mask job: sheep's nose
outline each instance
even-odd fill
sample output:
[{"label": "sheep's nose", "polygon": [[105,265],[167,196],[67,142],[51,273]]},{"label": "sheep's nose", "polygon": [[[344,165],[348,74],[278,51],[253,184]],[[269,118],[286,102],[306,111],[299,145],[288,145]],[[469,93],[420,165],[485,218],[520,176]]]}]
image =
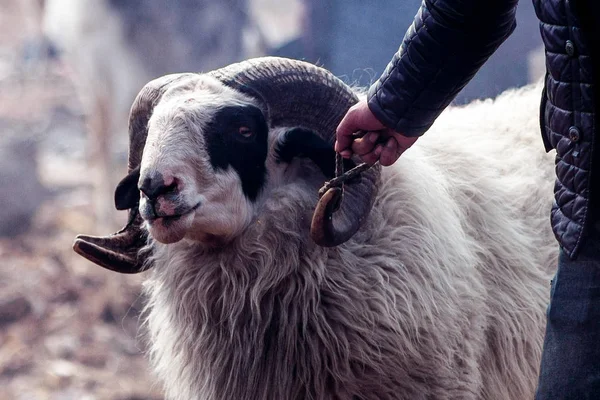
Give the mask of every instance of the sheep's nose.
[{"label": "sheep's nose", "polygon": [[154,201],[161,195],[176,192],[178,189],[178,180],[173,177],[164,177],[161,173],[156,173],[155,175],[148,176],[143,179],[139,189],[149,200]]}]

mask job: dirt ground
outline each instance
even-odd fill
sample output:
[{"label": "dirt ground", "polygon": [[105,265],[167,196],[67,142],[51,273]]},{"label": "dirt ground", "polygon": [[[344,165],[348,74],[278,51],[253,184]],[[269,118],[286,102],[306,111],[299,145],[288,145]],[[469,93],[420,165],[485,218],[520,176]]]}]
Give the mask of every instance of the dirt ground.
[{"label": "dirt ground", "polygon": [[144,346],[138,330],[138,321],[142,300],[140,296],[140,277],[120,276],[101,269],[81,259],[72,252],[69,245],[82,226],[92,223],[87,218],[86,205],[68,206],[69,198],[76,193],[45,203],[38,213],[31,231],[15,238],[0,240],[0,399],[31,400],[94,400],[125,400],[161,399],[159,388],[154,384],[142,353]]}]

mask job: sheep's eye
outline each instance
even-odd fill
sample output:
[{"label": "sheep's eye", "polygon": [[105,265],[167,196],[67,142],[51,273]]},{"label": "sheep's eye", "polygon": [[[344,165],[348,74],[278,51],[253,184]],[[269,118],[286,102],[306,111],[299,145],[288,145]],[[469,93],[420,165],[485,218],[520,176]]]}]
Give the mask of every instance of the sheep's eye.
[{"label": "sheep's eye", "polygon": [[238,129],[238,133],[244,137],[247,138],[251,137],[253,133],[251,129],[245,126],[243,126]]}]

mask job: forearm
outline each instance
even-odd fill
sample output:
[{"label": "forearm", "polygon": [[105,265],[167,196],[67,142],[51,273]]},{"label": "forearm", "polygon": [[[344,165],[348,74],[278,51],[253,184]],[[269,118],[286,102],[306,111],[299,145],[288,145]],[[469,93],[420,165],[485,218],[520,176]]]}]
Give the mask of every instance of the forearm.
[{"label": "forearm", "polygon": [[407,32],[399,49],[381,77],[369,90],[368,96],[369,108],[381,122],[390,128],[407,136],[419,136],[427,130],[443,110],[447,106],[500,45],[512,32],[516,25],[515,16],[517,0],[424,0],[412,25]]}]

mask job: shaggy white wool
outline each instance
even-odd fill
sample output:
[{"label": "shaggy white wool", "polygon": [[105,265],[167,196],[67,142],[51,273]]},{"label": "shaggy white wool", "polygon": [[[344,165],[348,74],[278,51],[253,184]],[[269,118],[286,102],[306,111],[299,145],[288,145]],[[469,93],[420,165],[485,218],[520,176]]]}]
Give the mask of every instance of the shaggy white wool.
[{"label": "shaggy white wool", "polygon": [[540,358],[550,277],[558,253],[548,219],[553,183],[553,156],[545,154],[539,135],[538,116],[540,85],[504,93],[500,98],[447,110],[428,133],[393,166],[383,169],[379,193],[374,208],[364,226],[350,241],[336,248],[320,248],[309,240],[310,217],[316,201],[316,191],[323,179],[307,161],[298,161],[281,171],[270,165],[269,187],[262,192],[257,210],[243,232],[224,247],[210,247],[188,239],[168,245],[150,241],[148,248],[154,268],[144,287],[149,297],[147,319],[152,363],[165,388],[168,400],[228,399],[438,399],[513,400],[533,398]]}]

